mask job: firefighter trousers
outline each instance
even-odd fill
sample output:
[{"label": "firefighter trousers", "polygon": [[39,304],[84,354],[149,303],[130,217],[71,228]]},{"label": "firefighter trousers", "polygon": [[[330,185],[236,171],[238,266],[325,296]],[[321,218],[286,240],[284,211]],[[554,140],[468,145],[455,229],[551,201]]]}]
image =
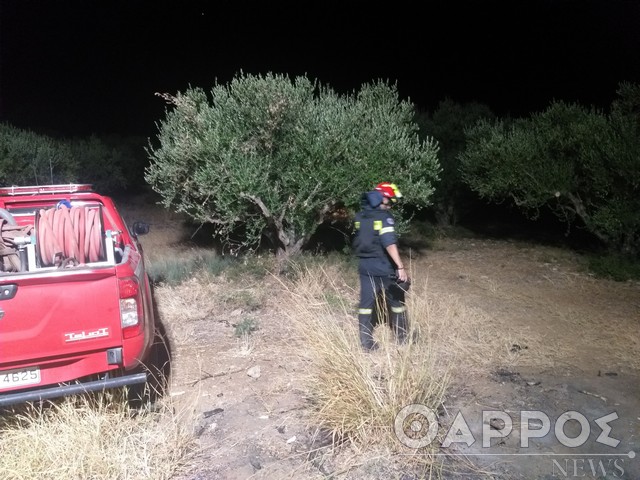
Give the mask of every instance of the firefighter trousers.
[{"label": "firefighter trousers", "polygon": [[376,324],[383,323],[390,325],[398,342],[403,343],[407,341],[408,323],[406,311],[404,291],[396,284],[395,279],[389,276],[373,276],[360,274],[360,301],[358,314],[359,326],[359,334],[361,345],[366,351],[375,348],[373,336],[373,329]]}]

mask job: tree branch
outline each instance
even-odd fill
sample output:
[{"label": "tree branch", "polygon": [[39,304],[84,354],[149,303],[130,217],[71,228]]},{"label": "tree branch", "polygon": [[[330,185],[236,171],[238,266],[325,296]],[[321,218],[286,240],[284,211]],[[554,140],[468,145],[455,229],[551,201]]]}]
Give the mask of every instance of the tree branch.
[{"label": "tree branch", "polygon": [[[567,197],[573,205],[575,209],[576,214],[582,219],[585,225],[589,225],[590,215],[588,214],[585,206],[578,194],[574,194],[568,191],[566,194]],[[608,235],[604,233],[595,226],[592,226],[590,229],[593,234],[598,238],[604,242],[609,243],[611,239]]]},{"label": "tree branch", "polygon": [[253,195],[242,193],[239,195],[250,200],[259,207],[264,217],[271,222],[275,222],[273,215],[261,199]]},{"label": "tree branch", "polygon": [[282,212],[281,213],[277,221],[277,225],[282,226],[283,224],[284,218],[288,208],[293,208],[295,204],[295,197],[292,195],[290,195],[287,204],[283,206]]},{"label": "tree branch", "polygon": [[587,225],[589,218],[590,218],[582,201],[579,196],[579,195],[571,193],[572,192],[567,192],[566,195],[569,200],[574,207],[576,213]]},{"label": "tree branch", "polygon": [[[260,198],[250,194],[242,193],[241,192],[240,196],[248,199],[258,206],[268,223],[274,226],[277,234],[278,239],[282,244],[285,248],[289,244],[289,240],[284,231],[282,222],[282,218],[284,215],[284,211],[280,219],[276,219],[264,203]],[[286,208],[284,209],[286,212]]]}]

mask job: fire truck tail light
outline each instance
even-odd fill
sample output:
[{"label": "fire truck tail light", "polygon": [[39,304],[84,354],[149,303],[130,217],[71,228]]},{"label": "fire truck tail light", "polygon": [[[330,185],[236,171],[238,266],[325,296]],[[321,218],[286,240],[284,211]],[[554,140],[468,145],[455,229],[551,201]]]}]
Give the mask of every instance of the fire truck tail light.
[{"label": "fire truck tail light", "polygon": [[128,298],[126,299],[121,299],[120,304],[121,324],[122,328],[125,328],[137,325],[139,323],[138,310],[137,302],[135,298]]},{"label": "fire truck tail light", "polygon": [[119,280],[120,312],[123,338],[132,338],[142,333],[143,329],[143,310],[141,294],[138,281],[136,277],[126,277]]},{"label": "fire truck tail light", "polygon": [[130,298],[131,297],[135,297],[138,295],[139,287],[138,280],[134,277],[128,277],[119,279],[119,297],[122,299]]}]

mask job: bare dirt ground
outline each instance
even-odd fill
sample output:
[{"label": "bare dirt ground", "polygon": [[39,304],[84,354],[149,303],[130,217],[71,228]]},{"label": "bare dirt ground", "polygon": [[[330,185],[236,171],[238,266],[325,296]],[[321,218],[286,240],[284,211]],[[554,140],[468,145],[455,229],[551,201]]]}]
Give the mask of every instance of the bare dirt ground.
[{"label": "bare dirt ground", "polygon": [[[413,283],[424,282],[433,301],[458,310],[465,319],[465,355],[458,355],[453,371],[453,381],[440,414],[440,431],[446,433],[459,412],[462,417],[451,432],[454,443],[440,452],[444,478],[621,478],[640,479],[640,333],[640,283],[620,283],[594,278],[581,270],[574,254],[559,249],[516,242],[470,239],[440,239],[422,253],[410,252]],[[296,352],[300,347],[282,316],[278,282],[268,277],[240,283],[212,280],[204,290],[194,279],[176,287],[158,286],[155,295],[171,347],[170,397],[193,409],[200,450],[188,471],[177,480],[239,479],[332,478],[336,479],[419,478],[385,457],[372,457],[352,446],[330,449],[307,420],[308,401],[302,383],[310,365]],[[160,220],[142,240],[147,255],[153,259],[163,234]],[[260,327],[249,336],[237,337],[237,326],[248,319]],[[511,433],[503,438],[484,438],[507,433],[504,415],[484,412],[503,412],[512,420]],[[521,417],[523,411],[537,411],[532,420]],[[575,411],[558,434],[554,428]],[[611,431],[596,422],[605,415]],[[355,308],[357,300],[355,283],[351,295]],[[446,349],[446,334],[438,342]],[[528,446],[523,444],[528,428]]]},{"label": "bare dirt ground", "polygon": [[[458,453],[468,453],[471,460],[497,476],[514,478],[640,478],[640,464],[635,454],[640,446],[640,394],[638,353],[640,346],[640,289],[638,284],[597,280],[579,270],[572,254],[558,249],[516,243],[475,240],[447,241],[444,250],[428,253],[428,263],[434,289],[441,293],[456,292],[469,305],[482,310],[500,331],[509,330],[515,335],[510,351],[518,354],[511,366],[504,363],[491,365],[488,374],[461,379],[449,397],[448,413],[462,412],[476,440],[470,448],[458,448]],[[483,411],[506,411],[513,420],[513,431],[507,438],[493,440],[489,448],[483,447]],[[567,437],[577,437],[581,430],[588,436],[579,447],[568,447],[569,439],[555,434],[555,426],[562,415],[570,411],[579,412],[589,423],[579,428],[570,420],[563,429]],[[522,420],[521,413],[526,410],[542,412],[549,418],[550,433],[540,438],[531,438],[527,447],[523,447],[523,431],[541,427],[541,420]],[[619,417],[610,423],[612,437],[621,441],[614,447],[597,441],[601,432],[595,420],[613,413]]]}]

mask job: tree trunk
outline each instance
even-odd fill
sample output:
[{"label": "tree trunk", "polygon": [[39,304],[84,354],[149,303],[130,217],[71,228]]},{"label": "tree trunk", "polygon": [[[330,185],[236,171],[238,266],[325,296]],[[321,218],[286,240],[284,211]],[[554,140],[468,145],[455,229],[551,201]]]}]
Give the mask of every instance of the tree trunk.
[{"label": "tree trunk", "polygon": [[309,239],[309,236],[305,236],[292,240],[289,238],[285,232],[279,232],[278,237],[279,239],[286,238],[286,242],[279,242],[279,243],[276,249],[276,262],[278,273],[279,274],[286,272],[290,259],[301,253],[303,247]]},{"label": "tree trunk", "polygon": [[583,223],[587,226],[588,230],[596,236],[600,240],[610,249],[612,243],[611,239],[608,235],[601,231],[593,227],[590,223],[590,217],[585,206],[580,197],[571,193],[567,193],[567,197],[572,205],[576,215],[582,219]]},{"label": "tree trunk", "polygon": [[435,205],[435,215],[436,221],[438,226],[442,227],[446,227],[455,226],[457,222],[457,215],[455,205],[451,203],[440,202]]},{"label": "tree trunk", "polygon": [[638,238],[634,231],[623,235],[623,238],[621,248],[622,253],[633,257],[637,257],[640,253],[640,243]]}]

